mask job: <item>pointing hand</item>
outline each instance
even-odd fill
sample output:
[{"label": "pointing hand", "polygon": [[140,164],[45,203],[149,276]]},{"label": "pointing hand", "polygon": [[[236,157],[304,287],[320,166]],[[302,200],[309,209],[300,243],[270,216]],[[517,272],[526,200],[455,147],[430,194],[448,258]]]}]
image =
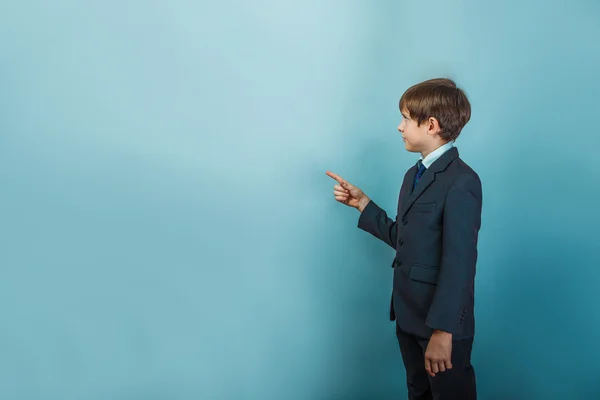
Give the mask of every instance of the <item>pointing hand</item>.
[{"label": "pointing hand", "polygon": [[334,185],[334,196],[337,201],[348,206],[357,208],[361,213],[370,200],[362,191],[361,189],[351,184],[333,172],[327,171],[326,174],[337,181],[339,183]]}]

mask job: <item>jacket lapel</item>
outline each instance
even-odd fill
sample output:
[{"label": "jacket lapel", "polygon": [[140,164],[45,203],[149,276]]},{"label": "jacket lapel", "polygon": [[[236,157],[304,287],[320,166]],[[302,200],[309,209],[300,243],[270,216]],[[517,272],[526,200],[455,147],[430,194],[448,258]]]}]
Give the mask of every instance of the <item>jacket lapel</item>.
[{"label": "jacket lapel", "polygon": [[403,203],[403,209],[401,213],[402,217],[404,217],[414,203],[423,193],[436,179],[436,174],[444,171],[453,160],[458,157],[458,148],[453,147],[436,160],[423,174],[413,192],[412,187],[416,173],[416,166],[412,167],[408,174],[411,178],[408,182],[404,182],[409,186],[405,192],[406,194],[405,200]]}]

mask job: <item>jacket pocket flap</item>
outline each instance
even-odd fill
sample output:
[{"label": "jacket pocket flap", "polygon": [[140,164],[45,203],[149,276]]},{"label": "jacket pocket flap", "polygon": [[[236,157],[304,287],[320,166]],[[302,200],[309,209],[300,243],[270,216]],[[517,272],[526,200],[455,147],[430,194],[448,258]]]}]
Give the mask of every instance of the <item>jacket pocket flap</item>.
[{"label": "jacket pocket flap", "polygon": [[430,213],[435,211],[436,207],[436,203],[415,203],[413,206],[414,211],[420,213]]},{"label": "jacket pocket flap", "polygon": [[409,275],[412,280],[433,284],[437,284],[439,272],[439,268],[432,267],[415,264],[413,264],[410,271],[410,275]]}]

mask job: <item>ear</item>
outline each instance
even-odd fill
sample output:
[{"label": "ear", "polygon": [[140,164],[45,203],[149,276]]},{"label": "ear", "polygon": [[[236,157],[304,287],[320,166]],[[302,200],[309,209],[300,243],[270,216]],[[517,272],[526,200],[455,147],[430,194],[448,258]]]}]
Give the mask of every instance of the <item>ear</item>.
[{"label": "ear", "polygon": [[441,131],[440,124],[439,126],[439,121],[434,117],[429,117],[426,122],[427,126],[427,134],[433,136],[438,136]]}]

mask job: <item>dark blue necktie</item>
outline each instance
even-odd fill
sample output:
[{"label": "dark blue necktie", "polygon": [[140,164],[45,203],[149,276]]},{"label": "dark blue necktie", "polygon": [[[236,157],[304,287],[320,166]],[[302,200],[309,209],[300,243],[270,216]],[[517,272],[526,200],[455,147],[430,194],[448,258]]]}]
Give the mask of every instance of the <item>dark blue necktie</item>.
[{"label": "dark blue necktie", "polygon": [[423,165],[422,160],[418,160],[417,164],[418,170],[416,174],[413,186],[413,191],[423,174],[427,168]]}]

